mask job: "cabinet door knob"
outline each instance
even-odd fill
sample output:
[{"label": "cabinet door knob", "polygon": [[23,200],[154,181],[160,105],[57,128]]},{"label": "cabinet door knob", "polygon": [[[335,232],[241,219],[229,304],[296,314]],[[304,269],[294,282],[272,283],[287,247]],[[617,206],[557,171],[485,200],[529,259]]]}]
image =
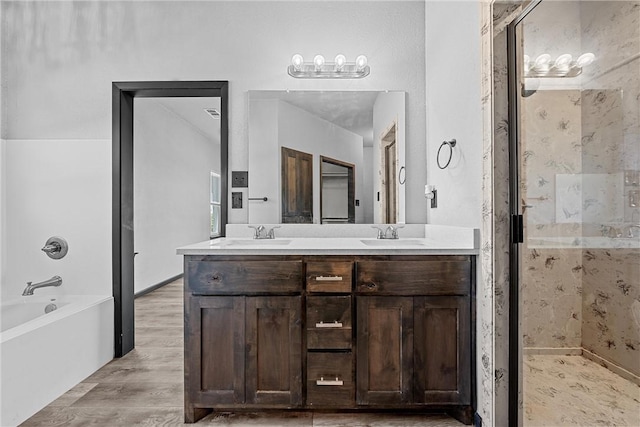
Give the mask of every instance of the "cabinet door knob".
[{"label": "cabinet door knob", "polygon": [[371,282],[370,282],[366,284],[367,288],[372,289],[376,288],[378,286],[375,283]]}]

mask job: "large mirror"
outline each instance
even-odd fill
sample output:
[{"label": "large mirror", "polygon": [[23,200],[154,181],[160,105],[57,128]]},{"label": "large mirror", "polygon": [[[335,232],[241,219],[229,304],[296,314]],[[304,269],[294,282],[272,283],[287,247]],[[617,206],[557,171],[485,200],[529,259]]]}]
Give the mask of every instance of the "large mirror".
[{"label": "large mirror", "polygon": [[318,224],[357,223],[405,223],[405,93],[398,91],[248,91],[249,117],[249,162],[248,223],[314,223]]}]

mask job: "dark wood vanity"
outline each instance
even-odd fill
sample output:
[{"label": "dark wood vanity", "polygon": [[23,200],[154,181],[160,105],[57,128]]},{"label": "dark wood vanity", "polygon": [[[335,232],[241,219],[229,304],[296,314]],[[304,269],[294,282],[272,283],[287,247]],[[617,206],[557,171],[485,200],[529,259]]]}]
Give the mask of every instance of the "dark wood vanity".
[{"label": "dark wood vanity", "polygon": [[227,411],[277,409],[354,411],[445,412],[470,425],[473,417],[475,383],[473,366],[475,257],[471,255],[357,255],[353,256],[297,255],[185,255],[185,422],[194,423],[213,409]]}]

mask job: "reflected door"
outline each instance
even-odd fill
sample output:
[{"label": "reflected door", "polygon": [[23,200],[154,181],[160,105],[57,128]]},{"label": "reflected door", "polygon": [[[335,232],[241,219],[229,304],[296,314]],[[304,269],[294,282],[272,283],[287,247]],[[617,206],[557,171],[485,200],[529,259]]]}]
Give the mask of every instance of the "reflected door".
[{"label": "reflected door", "polygon": [[282,149],[282,223],[313,223],[313,158],[312,154],[299,151],[284,147]]}]

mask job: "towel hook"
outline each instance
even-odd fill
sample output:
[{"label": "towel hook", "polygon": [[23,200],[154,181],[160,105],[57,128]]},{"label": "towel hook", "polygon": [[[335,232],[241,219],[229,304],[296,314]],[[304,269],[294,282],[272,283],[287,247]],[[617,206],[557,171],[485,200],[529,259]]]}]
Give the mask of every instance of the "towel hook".
[{"label": "towel hook", "polygon": [[[453,147],[455,147],[457,142],[456,139],[452,139],[448,141],[447,140],[443,141],[439,148],[437,152],[437,164],[440,169],[444,169],[448,167],[451,161],[453,153]],[[450,151],[448,160],[444,166],[443,167],[440,163],[440,153],[442,149],[445,145],[449,146]]]}]

